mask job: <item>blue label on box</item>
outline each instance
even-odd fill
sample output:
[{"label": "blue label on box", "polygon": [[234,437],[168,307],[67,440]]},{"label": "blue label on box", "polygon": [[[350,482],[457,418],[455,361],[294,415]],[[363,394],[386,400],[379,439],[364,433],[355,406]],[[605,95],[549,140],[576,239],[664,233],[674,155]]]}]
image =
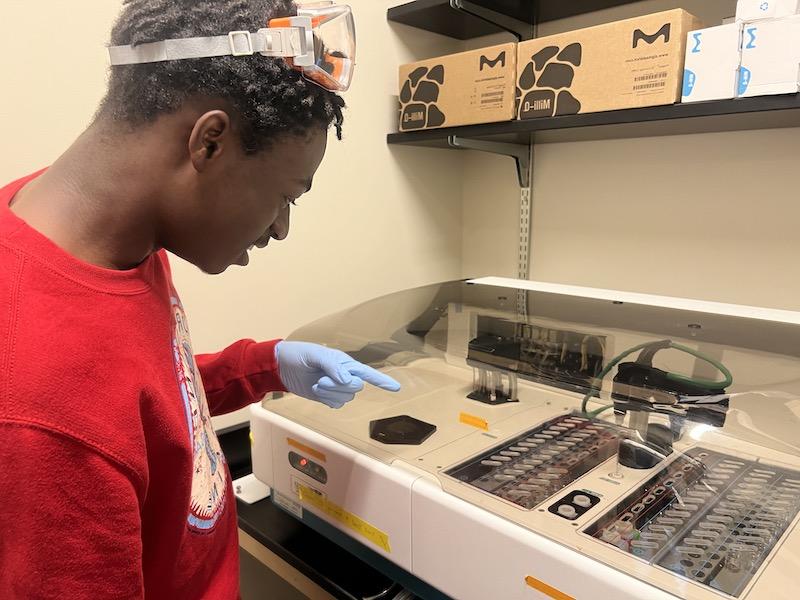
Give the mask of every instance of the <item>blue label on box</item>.
[{"label": "blue label on box", "polygon": [[686,68],[684,71],[682,96],[686,97],[690,96],[692,92],[695,85],[696,80],[696,76],[694,72]]},{"label": "blue label on box", "polygon": [[741,96],[745,93],[747,89],[750,82],[751,76],[750,70],[742,66],[739,68],[738,85],[738,90],[737,94]]}]

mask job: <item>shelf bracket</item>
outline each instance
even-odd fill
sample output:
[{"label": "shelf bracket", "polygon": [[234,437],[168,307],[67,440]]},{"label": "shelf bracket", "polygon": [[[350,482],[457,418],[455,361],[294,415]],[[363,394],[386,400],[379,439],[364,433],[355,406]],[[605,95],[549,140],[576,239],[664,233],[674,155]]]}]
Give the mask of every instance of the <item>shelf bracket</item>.
[{"label": "shelf bracket", "polygon": [[[532,210],[532,182],[533,144],[508,143],[485,140],[466,139],[455,136],[448,136],[448,143],[449,147],[468,149],[513,157],[516,162],[520,188],[517,277],[524,280],[529,278],[530,272],[531,232]],[[527,318],[528,293],[524,290],[518,290],[517,297],[517,315],[523,323]]]},{"label": "shelf bracket", "polygon": [[519,184],[521,188],[527,188],[530,186],[531,174],[531,146],[528,144],[522,144],[471,139],[462,138],[457,136],[448,136],[448,146],[455,148],[460,148],[480,151],[512,157],[516,161]]},{"label": "shelf bracket", "polygon": [[528,40],[534,38],[534,27],[532,22],[525,22],[487,7],[479,5],[472,1],[468,0],[450,0],[450,4],[451,8],[464,12],[499,27],[515,36],[518,41]]}]

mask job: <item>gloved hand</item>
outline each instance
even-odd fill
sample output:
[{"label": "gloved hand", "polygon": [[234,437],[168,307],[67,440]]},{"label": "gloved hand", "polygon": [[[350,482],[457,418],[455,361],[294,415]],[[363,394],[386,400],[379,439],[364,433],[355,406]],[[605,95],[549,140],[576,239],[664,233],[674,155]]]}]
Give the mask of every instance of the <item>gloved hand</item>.
[{"label": "gloved hand", "polygon": [[395,392],[400,390],[400,384],[390,377],[368,366],[358,362],[342,351],[311,343],[283,341],[276,344],[276,354],[280,377],[286,389],[294,394],[323,403],[333,408],[340,408],[347,402],[353,399],[355,394],[362,390],[366,382],[385,390]]}]

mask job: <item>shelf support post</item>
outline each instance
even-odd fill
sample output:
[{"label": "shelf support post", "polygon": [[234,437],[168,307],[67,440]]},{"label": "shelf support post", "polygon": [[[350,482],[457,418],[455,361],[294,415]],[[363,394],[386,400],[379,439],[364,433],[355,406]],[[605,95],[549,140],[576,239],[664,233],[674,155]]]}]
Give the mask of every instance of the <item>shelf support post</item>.
[{"label": "shelf support post", "polygon": [[[516,160],[518,178],[520,187],[519,216],[518,261],[517,278],[525,280],[530,276],[531,231],[532,213],[532,191],[533,157],[534,147],[533,143],[525,144],[510,143],[460,138],[456,136],[448,136],[448,143],[449,147],[469,149],[512,157]],[[527,306],[528,302],[528,292],[520,289],[517,296],[517,317],[524,322],[528,314]]]},{"label": "shelf support post", "polygon": [[531,22],[522,21],[498,11],[486,7],[469,0],[450,0],[450,4],[451,8],[464,12],[499,27],[515,36],[518,41],[528,40],[534,38],[534,17],[531,13]]}]

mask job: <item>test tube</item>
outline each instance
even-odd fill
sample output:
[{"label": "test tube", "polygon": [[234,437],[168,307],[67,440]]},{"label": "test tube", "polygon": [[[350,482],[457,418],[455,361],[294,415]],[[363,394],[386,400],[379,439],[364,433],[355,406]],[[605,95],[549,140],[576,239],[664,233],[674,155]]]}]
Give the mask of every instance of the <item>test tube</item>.
[{"label": "test tube", "polygon": [[630,546],[632,554],[646,560],[650,560],[655,556],[659,549],[659,545],[653,541],[639,540],[634,540],[630,542]]},{"label": "test tube", "polygon": [[704,550],[700,548],[692,546],[676,546],[675,551],[679,554],[686,557],[697,559],[703,556]]},{"label": "test tube", "polygon": [[669,537],[675,534],[676,529],[672,526],[655,523],[648,525],[648,531],[654,532],[661,533]]},{"label": "test tube", "polygon": [[628,541],[632,540],[638,535],[638,531],[636,531],[632,522],[628,521],[618,521],[614,525],[616,530],[620,535],[624,539]]},{"label": "test tube", "polygon": [[650,541],[663,545],[669,540],[668,536],[664,534],[650,531],[639,532],[639,539]]},{"label": "test tube", "polygon": [[721,533],[713,530],[703,529],[693,529],[690,533],[692,537],[697,538],[703,538],[712,541],[719,539]]},{"label": "test tube", "polygon": [[736,543],[729,545],[727,554],[725,558],[725,567],[732,572],[737,573],[741,571],[749,571],[753,568],[756,556],[756,549],[748,544]]}]

